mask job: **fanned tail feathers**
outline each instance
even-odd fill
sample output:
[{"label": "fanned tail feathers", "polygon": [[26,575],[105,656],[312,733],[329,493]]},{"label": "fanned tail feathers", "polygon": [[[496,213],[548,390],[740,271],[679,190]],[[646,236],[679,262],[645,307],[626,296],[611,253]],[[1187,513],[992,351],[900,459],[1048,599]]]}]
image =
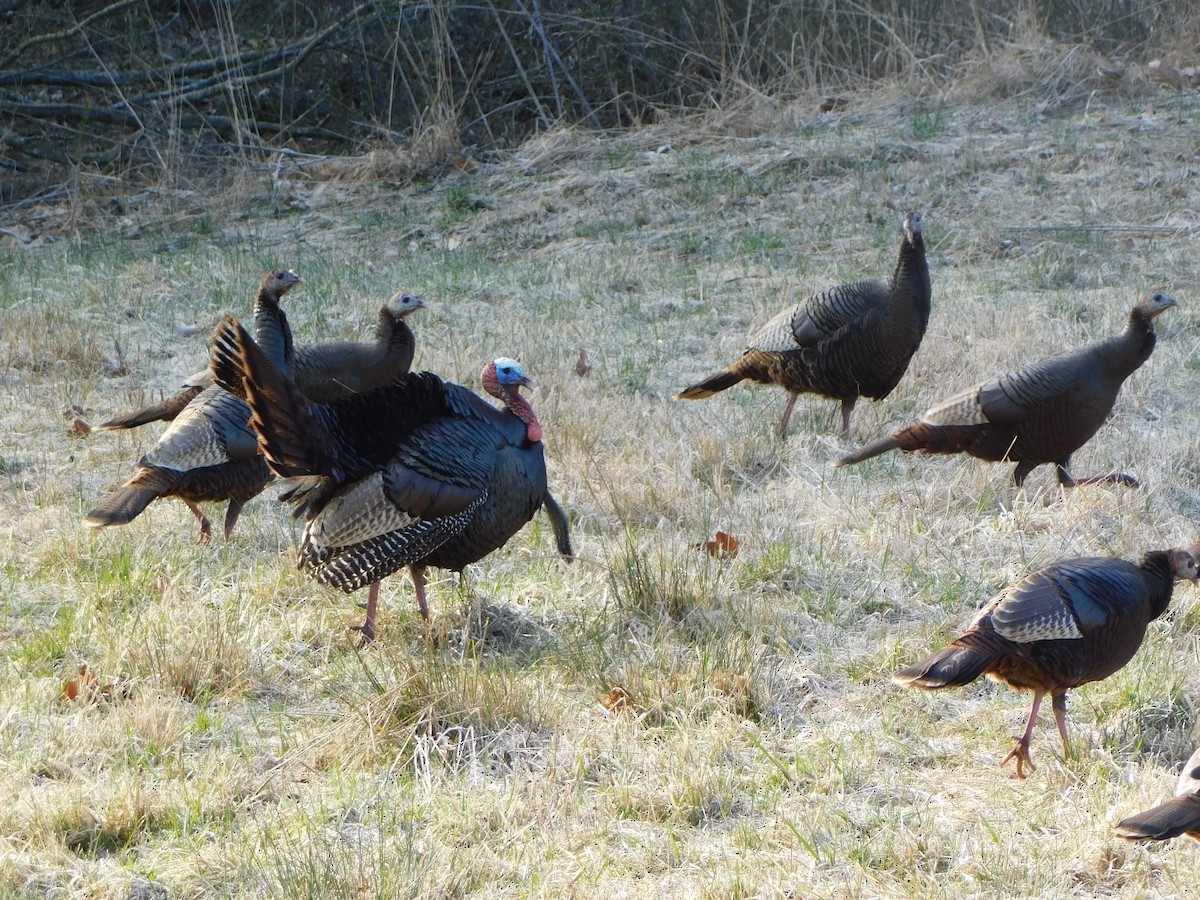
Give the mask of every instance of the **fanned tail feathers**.
[{"label": "fanned tail feathers", "polygon": [[216,383],[245,399],[252,411],[250,426],[258,438],[260,449],[274,473],[283,478],[329,473],[327,461],[319,449],[325,439],[325,431],[306,399],[288,378],[283,375],[235,318],[227,315],[214,332],[210,364]]},{"label": "fanned tail feathers", "polygon": [[991,660],[988,655],[976,649],[959,645],[951,645],[914,665],[901,670],[893,676],[892,681],[897,684],[916,686],[931,690],[968,684],[981,676]]}]

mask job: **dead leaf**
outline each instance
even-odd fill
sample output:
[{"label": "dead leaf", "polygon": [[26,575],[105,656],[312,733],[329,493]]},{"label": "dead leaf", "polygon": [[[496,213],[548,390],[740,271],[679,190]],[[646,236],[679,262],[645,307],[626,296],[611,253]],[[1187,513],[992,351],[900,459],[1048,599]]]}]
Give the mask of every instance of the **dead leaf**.
[{"label": "dead leaf", "polygon": [[97,681],[95,675],[90,672],[88,665],[85,663],[79,666],[77,677],[69,680],[65,683],[62,693],[62,697],[70,701],[74,701],[82,695],[94,694]]},{"label": "dead leaf", "polygon": [[583,377],[587,376],[590,372],[592,367],[589,362],[587,351],[581,348],[579,354],[575,367],[575,371],[578,376]]},{"label": "dead leaf", "polygon": [[625,690],[618,686],[611,689],[601,702],[606,709],[613,712],[620,712],[632,708],[632,700]]},{"label": "dead leaf", "polygon": [[705,551],[710,555],[715,557],[732,559],[737,557],[740,545],[740,541],[728,533],[718,530],[715,535],[715,540],[694,544],[692,549]]},{"label": "dead leaf", "polygon": [[80,665],[76,677],[67,681],[64,685],[60,697],[71,702],[78,700],[85,702],[92,702],[100,699],[111,702],[116,699],[127,699],[133,694],[129,684],[121,685],[115,682],[104,684],[90,671],[89,666],[85,663]]}]

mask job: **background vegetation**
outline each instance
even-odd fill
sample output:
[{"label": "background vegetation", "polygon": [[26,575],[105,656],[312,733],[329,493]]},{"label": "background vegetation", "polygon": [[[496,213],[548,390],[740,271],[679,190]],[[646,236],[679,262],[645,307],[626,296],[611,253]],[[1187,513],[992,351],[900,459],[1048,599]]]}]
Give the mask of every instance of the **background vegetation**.
[{"label": "background vegetation", "polygon": [[[1127,44],[1103,44],[1114,17],[1093,6],[1096,40],[1053,39],[1046,16],[1011,13],[1017,28],[961,50],[937,78],[899,65],[871,79],[825,73],[712,97],[708,110],[605,132],[559,118],[549,89],[540,95],[552,121],[512,145],[465,145],[457,103],[443,144],[414,124],[337,157],[284,130],[236,140],[168,127],[105,137],[62,118],[13,115],[7,127],[122,147],[114,160],[55,162],[5,146],[12,197],[0,210],[0,764],[0,895],[16,897],[445,896],[1183,897],[1194,891],[1195,844],[1133,847],[1111,836],[1117,819],[1169,796],[1178,767],[1200,740],[1200,595],[1185,585],[1130,667],[1070,699],[1079,759],[1063,760],[1049,716],[1034,733],[1035,773],[1024,783],[996,766],[1023,725],[1029,698],[987,683],[932,696],[890,685],[893,671],[951,636],[1002,586],[1055,558],[1193,543],[1200,506],[1197,212],[1200,94],[1158,85],[1148,62],[1190,39],[1186,15]],[[543,518],[457,581],[443,572],[431,583],[432,627],[422,625],[404,576],[385,583],[378,644],[356,653],[354,600],[310,583],[292,568],[297,527],[268,495],[248,506],[232,542],[196,547],[194,520],[181,503],[157,503],[129,527],[94,533],[78,524],[157,436],[90,432],[88,424],[171,391],[206,359],[205,336],[224,309],[246,316],[260,275],[283,264],[306,278],[286,303],[300,341],[363,335],[392,291],[410,288],[431,303],[416,319],[418,365],[471,385],[488,357],[518,355],[536,378],[553,488],[571,514],[579,560],[563,564]],[[1130,469],[1145,486],[1060,492],[1043,469],[1015,495],[1006,465],[894,456],[838,471],[837,404],[802,398],[785,442],[771,433],[785,398],[779,389],[740,387],[703,403],[677,403],[673,392],[739,354],[747,333],[785,305],[838,281],[890,273],[908,208],[924,211],[935,297],[928,338],[893,397],[855,412],[856,442],[909,420],[952,388],[1117,331],[1142,292],[1167,289],[1182,303],[1160,320],[1158,350],[1126,386],[1112,420],[1075,459],[1078,474]],[[50,5],[3,3],[27,42]],[[741,541],[736,559],[698,550],[719,528]],[[296,5],[279,46],[320,31]],[[912,49],[920,46],[899,7],[879,18]],[[178,8],[186,16],[249,14],[233,5]],[[78,5],[59,31],[111,7]],[[235,117],[215,94],[196,114]],[[313,129],[330,123],[289,113],[275,121]],[[402,6],[413,27],[430,8]]]},{"label": "background vegetation", "polygon": [[423,166],[442,166],[446,154],[464,144],[487,149],[514,144],[533,132],[564,122],[606,127],[659,121],[682,110],[722,110],[760,93],[784,100],[812,91],[836,91],[881,79],[916,78],[926,85],[949,83],[1012,41],[1048,38],[1111,57],[1110,65],[1177,52],[1191,55],[1196,11],[1188,0],[1062,2],[909,0],[783,0],[723,2],[635,3],[484,0],[480,3],[343,0],[316,4],[295,0],[248,4],[224,0],[112,0],[64,3],[4,0],[0,8],[6,44],[0,55],[0,164],[8,170],[0,200],[19,199],[58,184],[75,167],[159,182],[211,176],[220,161],[255,159],[272,147],[326,153],[420,141],[427,146]]}]

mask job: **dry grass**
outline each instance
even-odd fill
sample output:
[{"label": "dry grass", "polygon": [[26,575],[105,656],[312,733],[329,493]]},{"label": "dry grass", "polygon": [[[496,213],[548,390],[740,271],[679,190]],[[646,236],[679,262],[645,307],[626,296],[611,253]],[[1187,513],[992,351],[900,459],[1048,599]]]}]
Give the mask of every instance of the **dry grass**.
[{"label": "dry grass", "polygon": [[[976,102],[866,94],[828,116],[790,106],[767,132],[736,122],[661,126],[614,138],[564,130],[435,183],[313,182],[267,173],[215,213],[164,222],[147,210],[0,250],[0,307],[3,311],[0,572],[5,665],[0,670],[0,893],[9,896],[809,896],[816,897],[1185,896],[1193,887],[1194,847],[1131,848],[1111,836],[1115,820],[1165,796],[1198,737],[1194,708],[1200,689],[1200,598],[1186,587],[1127,670],[1072,695],[1078,760],[1063,761],[1048,719],[1034,735],[1035,774],[1023,784],[995,768],[1024,719],[1028,699],[987,683],[930,697],[889,685],[890,673],[945,638],[1003,584],[1064,554],[1121,554],[1194,541],[1199,500],[1196,256],[1196,95],[1108,92],[1052,109],[1034,88]],[[194,520],[180,503],[157,503],[129,527],[93,534],[79,517],[127,472],[155,433],[68,435],[76,416],[95,421],[168,390],[205,360],[202,334],[223,308],[246,314],[258,275],[273,264],[292,265],[307,281],[287,302],[300,339],[363,333],[385,297],[405,286],[432,302],[418,320],[418,364],[472,384],[486,357],[517,354],[536,377],[554,489],[572,515],[579,561],[561,564],[544,519],[469,572],[463,589],[448,575],[432,582],[433,628],[420,625],[406,579],[387,582],[378,645],[359,655],[347,630],[361,614],[345,596],[308,583],[289,566],[296,528],[267,497],[252,504],[229,545],[194,546]],[[927,341],[894,396],[855,413],[860,440],[910,418],[951,387],[1116,331],[1142,291],[1169,289],[1183,304],[1161,320],[1159,350],[1125,388],[1112,420],[1076,458],[1078,471],[1135,470],[1146,488],[1059,492],[1043,469],[1014,497],[1005,467],[961,459],[888,458],[837,471],[836,403],[803,398],[785,443],[771,435],[785,398],[779,389],[741,387],[699,404],[670,399],[682,385],[737,356],[747,331],[798,296],[840,280],[891,271],[904,209],[925,209],[935,296]],[[742,541],[737,559],[717,561],[691,548],[720,528]],[[68,702],[61,690],[84,662],[110,691]],[[1180,226],[1171,234],[1048,226]],[[585,378],[573,371],[581,347],[594,365]]]}]

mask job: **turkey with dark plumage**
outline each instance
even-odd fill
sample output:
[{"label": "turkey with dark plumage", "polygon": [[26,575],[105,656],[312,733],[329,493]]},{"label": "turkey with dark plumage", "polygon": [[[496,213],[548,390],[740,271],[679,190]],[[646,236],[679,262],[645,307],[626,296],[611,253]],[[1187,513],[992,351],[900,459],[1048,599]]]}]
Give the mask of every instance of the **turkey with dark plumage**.
[{"label": "turkey with dark plumage", "polygon": [[504,545],[546,503],[560,552],[571,554],[566,518],[548,493],[541,424],[519,389],[532,383],[516,361],[502,357],[486,365],[481,376],[484,389],[505,404],[499,410],[468,389],[426,372],[399,376],[389,385],[325,405],[311,403],[265,356],[236,321],[227,317],[214,334],[212,368],[217,382],[243,393],[254,412],[251,422],[272,472],[298,481],[282,498],[296,505],[294,514],[307,522],[297,564],[313,578],[347,592],[369,585],[366,620],[358,627],[367,643],[375,638],[379,581],[409,565],[421,616],[429,618],[423,577],[427,565],[459,571]]},{"label": "turkey with dark plumage", "polygon": [[677,399],[707,398],[746,379],[765,384],[778,384],[790,393],[777,431],[783,437],[799,393],[816,393],[841,401],[842,438],[849,439],[851,415],[858,398],[884,399],[896,387],[924,337],[930,315],[931,287],[919,212],[906,215],[897,265],[890,281],[867,280],[837,285],[779,313],[754,335],[742,357],[731,366],[679,392]]},{"label": "turkey with dark plumage", "polygon": [[1131,841],[1165,840],[1184,835],[1200,841],[1200,749],[1197,749],[1185,764],[1178,780],[1175,795],[1172,799],[1145,811],[1126,818],[1115,827],[1118,836]]}]

